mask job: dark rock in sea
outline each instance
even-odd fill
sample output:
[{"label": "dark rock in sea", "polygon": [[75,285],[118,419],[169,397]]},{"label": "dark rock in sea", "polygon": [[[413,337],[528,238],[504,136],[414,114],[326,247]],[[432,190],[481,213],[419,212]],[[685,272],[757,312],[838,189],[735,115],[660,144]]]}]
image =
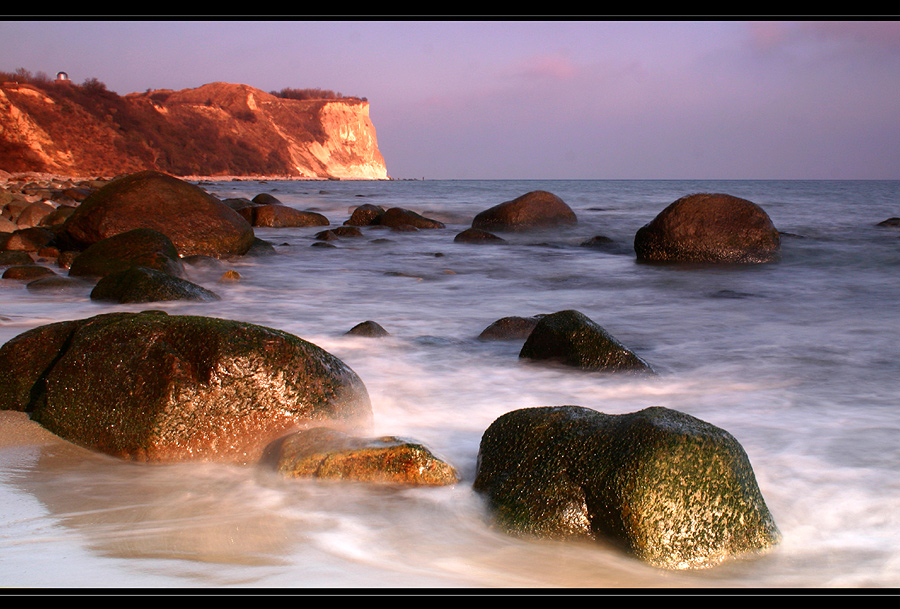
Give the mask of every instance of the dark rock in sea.
[{"label": "dark rock in sea", "polygon": [[369,204],[365,204],[356,208],[352,213],[349,219],[344,222],[345,225],[358,226],[368,226],[378,224],[380,218],[386,211],[380,206]]},{"label": "dark rock in sea", "polygon": [[265,240],[258,238],[254,238],[250,248],[246,252],[245,256],[252,257],[257,257],[274,255],[278,254],[273,244]]},{"label": "dark rock in sea", "polygon": [[489,231],[524,231],[577,224],[577,217],[571,208],[558,196],[549,192],[539,190],[524,194],[513,200],[502,203],[481,212],[474,217],[471,227]]},{"label": "dark rock in sea", "polygon": [[138,228],[152,229],[167,235],[182,256],[198,254],[220,258],[243,255],[250,247],[254,238],[253,228],[235,211],[197,186],[160,172],[143,171],[115,179],[86,198],[65,223],[57,236],[61,249],[83,249],[103,239]]},{"label": "dark rock in sea", "polygon": [[411,440],[391,436],[375,438],[359,438],[330,428],[314,428],[297,432],[273,443],[264,459],[274,461],[276,469],[286,477],[301,478],[334,479],[374,483],[438,486],[451,485],[459,482],[459,476],[453,467],[437,457],[425,446]]},{"label": "dark rock in sea", "polygon": [[381,325],[374,321],[368,320],[358,324],[345,333],[347,335],[351,335],[369,337],[381,337],[389,335],[389,334]]},{"label": "dark rock in sea", "polygon": [[581,243],[579,246],[613,254],[630,254],[633,250],[628,246],[622,245],[610,238],[602,235],[597,235]]},{"label": "dark rock in sea", "polygon": [[69,269],[69,276],[102,277],[123,271],[133,266],[143,267],[157,270],[176,277],[184,277],[184,266],[174,245],[168,237],[156,230],[142,228],[132,230],[103,239],[91,245],[74,258]]},{"label": "dark rock in sea", "polygon": [[315,235],[314,239],[321,241],[334,241],[339,240],[338,235],[332,230],[327,230],[319,232]]},{"label": "dark rock in sea", "polygon": [[76,289],[82,289],[91,287],[91,284],[81,279],[61,276],[48,276],[33,280],[26,284],[26,288],[30,291],[37,292],[43,292],[64,293]]},{"label": "dark rock in sea", "polygon": [[252,225],[258,227],[280,228],[293,227],[326,226],[331,222],[323,215],[316,212],[299,210],[291,207],[279,204],[270,204],[251,207],[253,221]]},{"label": "dark rock in sea", "polygon": [[652,372],[651,366],[606,332],[603,328],[581,313],[573,310],[566,310],[543,316],[529,335],[518,356],[523,359],[552,362],[590,371],[628,372]]},{"label": "dark rock in sea", "polygon": [[459,243],[490,244],[506,243],[506,240],[494,234],[484,230],[473,228],[469,228],[457,234],[454,239],[454,242]]},{"label": "dark rock in sea", "polygon": [[281,205],[282,203],[278,198],[273,195],[269,193],[258,193],[252,200],[252,202],[258,205]]},{"label": "dark rock in sea", "polygon": [[711,194],[703,193],[682,197],[660,212],[652,221],[637,231],[634,242],[634,247],[638,261],[646,262],[750,263],[764,263],[776,261],[780,256],[780,237],[771,220],[764,210],[752,202],[726,194]]},{"label": "dark rock in sea", "polygon": [[121,303],[142,303],[178,300],[201,301],[214,301],[219,299],[218,295],[200,286],[189,281],[162,271],[133,265],[124,270],[109,274],[100,279],[90,294],[91,300]]},{"label": "dark rock in sea", "polygon": [[27,265],[12,266],[6,269],[2,275],[2,279],[8,279],[32,281],[38,279],[46,277],[53,277],[57,275],[53,270],[41,265],[33,264],[25,264]]},{"label": "dark rock in sea", "polygon": [[396,207],[387,209],[380,217],[379,222],[380,225],[398,228],[409,226],[419,229],[437,229],[446,228],[443,223],[423,216],[417,213],[407,209]]},{"label": "dark rock in sea", "polygon": [[900,218],[896,217],[892,217],[878,223],[877,226],[890,227],[895,227],[900,226]]},{"label": "dark rock in sea", "polygon": [[522,317],[516,316],[508,316],[500,319],[494,322],[482,331],[477,339],[485,341],[492,340],[511,340],[526,339],[534,329],[538,322],[543,316]]},{"label": "dark rock in sea", "polygon": [[660,568],[687,569],[710,567],[732,557],[766,550],[780,541],[780,534],[760,492],[747,455],[736,439],[728,432],[689,415],[657,406],[629,414],[609,415],[577,406],[523,408],[503,415],[486,430],[481,441],[474,489],[485,496],[497,525],[510,534],[553,539],[592,539],[612,542],[643,561]]},{"label": "dark rock in sea", "polygon": [[312,343],[278,330],[242,322],[194,316],[171,316],[159,310],[139,313],[112,313],[79,320],[58,322],[26,331],[0,347],[0,409],[31,412],[31,417],[58,436],[84,447],[134,461],[171,462],[187,461],[258,462],[265,447],[278,438],[308,426],[332,426],[349,431],[366,430],[371,423],[371,404],[363,382],[345,363]]},{"label": "dark rock in sea", "polygon": [[341,238],[351,238],[362,237],[363,235],[362,231],[355,226],[344,225],[346,226],[338,226],[331,230],[335,235]]}]

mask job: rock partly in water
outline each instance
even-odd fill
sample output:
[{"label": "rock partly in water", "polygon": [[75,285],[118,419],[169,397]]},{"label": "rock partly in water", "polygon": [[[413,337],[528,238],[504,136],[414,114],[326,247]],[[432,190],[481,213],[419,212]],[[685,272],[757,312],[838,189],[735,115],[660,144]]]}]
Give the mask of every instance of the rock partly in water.
[{"label": "rock partly in water", "polygon": [[774,262],[780,258],[780,236],[766,212],[754,203],[731,195],[702,193],[682,197],[664,209],[649,223],[638,230],[635,236],[634,248],[638,261],[645,262],[730,263],[738,264]]},{"label": "rock partly in water", "polygon": [[176,248],[168,237],[156,230],[142,228],[121,233],[96,242],[74,257],[69,270],[69,276],[102,277],[124,271],[131,267],[136,266],[154,269],[178,277],[184,277],[184,267]]},{"label": "rock partly in water", "polygon": [[369,226],[378,224],[381,217],[386,211],[380,206],[369,204],[365,204],[356,208],[351,214],[350,218],[344,222],[345,225],[358,226]]},{"label": "rock partly in water", "polygon": [[577,217],[573,210],[558,196],[550,192],[538,190],[524,194],[513,200],[502,203],[481,212],[473,218],[472,228],[490,231],[524,231],[577,224]]},{"label": "rock partly in water", "polygon": [[258,227],[278,228],[295,227],[326,226],[331,223],[325,215],[316,212],[300,210],[280,204],[271,204],[267,205],[259,205],[249,208],[252,212],[252,225]]},{"label": "rock partly in water", "polygon": [[284,332],[243,322],[195,316],[171,316],[157,310],[138,313],[112,313],[81,320],[58,322],[26,331],[0,347],[0,409],[31,412],[32,418],[57,435],[76,444],[125,459],[151,462],[208,461],[257,463],[266,446],[278,438],[304,427],[331,426],[349,431],[366,430],[371,423],[371,404],[364,384],[346,364],[320,347]]},{"label": "rock partly in water", "polygon": [[519,316],[509,316],[497,320],[484,329],[478,337],[479,340],[485,341],[527,339],[536,326],[542,316],[523,317]]},{"label": "rock partly in water", "polygon": [[387,209],[379,218],[378,221],[379,225],[396,228],[409,227],[413,227],[417,229],[437,229],[446,228],[442,222],[429,218],[423,216],[416,212],[407,209],[396,207]]},{"label": "rock partly in water", "polygon": [[82,249],[103,239],[138,228],[148,228],[162,233],[170,239],[182,256],[201,254],[220,258],[244,255],[251,246],[254,238],[253,228],[235,211],[197,186],[160,172],[143,171],[115,179],[87,197],[63,225],[57,237],[59,243],[68,249]]},{"label": "rock partly in water", "polygon": [[519,354],[522,359],[551,362],[591,371],[627,372],[652,372],[651,366],[613,337],[604,329],[582,313],[572,310],[565,310],[542,317],[529,335]]},{"label": "rock partly in water", "polygon": [[381,325],[376,322],[371,320],[367,320],[356,325],[345,333],[347,335],[351,335],[369,337],[379,337],[388,336],[389,334]]},{"label": "rock partly in water", "polygon": [[482,436],[474,489],[485,496],[497,525],[510,534],[558,539],[577,538],[610,541],[649,564],[668,569],[708,568],[731,557],[767,550],[781,538],[760,491],[746,453],[734,437],[726,431],[684,413],[660,407],[648,408],[632,414],[609,415],[577,406],[520,409],[499,417]]},{"label": "rock partly in water", "polygon": [[25,264],[27,265],[12,266],[6,269],[2,275],[2,279],[10,279],[30,281],[48,277],[55,277],[56,273],[53,270],[41,265],[33,264]]},{"label": "rock partly in water", "polygon": [[121,271],[109,274],[99,280],[90,295],[91,300],[121,303],[141,303],[182,300],[207,302],[219,300],[219,295],[192,282],[155,269],[134,266]]},{"label": "rock partly in water", "polygon": [[391,436],[376,438],[359,438],[334,429],[314,428],[300,431],[276,441],[269,450],[272,454],[265,459],[275,461],[276,469],[285,476],[299,478],[333,479],[377,483],[437,486],[450,485],[458,482],[459,476],[453,467],[437,457],[424,445],[407,439]]},{"label": "rock partly in water", "polygon": [[490,244],[496,244],[505,243],[506,240],[492,233],[481,229],[469,228],[457,234],[454,239],[454,242],[459,243]]}]

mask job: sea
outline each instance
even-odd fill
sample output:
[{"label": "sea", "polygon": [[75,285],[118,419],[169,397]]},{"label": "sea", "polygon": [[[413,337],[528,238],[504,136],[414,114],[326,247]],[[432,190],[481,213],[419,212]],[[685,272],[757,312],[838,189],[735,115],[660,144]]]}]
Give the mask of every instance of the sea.
[{"label": "sea", "polygon": [[[420,441],[459,471],[460,483],[442,487],[405,487],[283,478],[263,467],[202,463],[166,465],[125,462],[68,444],[20,413],[0,412],[0,586],[23,589],[140,590],[292,590],[297,592],[496,591],[806,590],[891,589],[900,584],[900,227],[877,224],[900,213],[900,181],[478,180],[292,181],[197,181],[218,198],[251,197],[266,191],[291,207],[323,213],[336,228],[361,204],[402,207],[443,222],[447,228],[409,231],[366,226],[362,235],[315,246],[320,228],[256,228],[256,235],[274,245],[275,254],[189,267],[189,278],[221,296],[217,302],[162,302],[135,306],[91,302],[88,288],[38,294],[16,280],[0,281],[0,344],[39,325],[109,312],[153,309],[247,321],[291,332],[342,358],[362,379],[372,400],[373,436],[392,435]],[[742,444],[783,540],[774,549],[701,570],[673,571],[651,567],[605,543],[538,540],[511,536],[494,528],[483,500],[472,488],[482,434],[497,417],[514,409],[552,405],[578,405],[609,414],[625,414],[656,405],[678,410],[727,430]],[[635,261],[633,234],[675,199],[697,192],[721,192],[744,198],[762,206],[782,234],[781,261],[758,265],[648,265]],[[524,340],[482,341],[478,334],[498,318],[551,313],[568,309],[581,311],[650,364],[656,375],[614,375],[525,363],[517,357]],[[576,212],[578,225],[533,233],[502,234],[503,244],[455,243],[478,212],[536,189],[554,192]],[[381,339],[346,334],[354,325],[372,319],[390,333]],[[599,234],[611,240],[603,250],[582,245]],[[226,269],[240,273],[238,282],[218,282]]]}]

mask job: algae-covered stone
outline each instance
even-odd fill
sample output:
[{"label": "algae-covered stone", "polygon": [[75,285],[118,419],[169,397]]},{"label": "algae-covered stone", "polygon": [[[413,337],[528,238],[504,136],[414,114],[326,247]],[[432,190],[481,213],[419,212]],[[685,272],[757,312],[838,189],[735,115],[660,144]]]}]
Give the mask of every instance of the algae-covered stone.
[{"label": "algae-covered stone", "polygon": [[728,432],[687,414],[657,406],[629,414],[609,415],[577,406],[520,409],[499,417],[482,436],[474,489],[485,496],[498,525],[509,533],[550,538],[588,538],[612,541],[653,566],[676,569],[708,567],[734,556],[765,550],[778,542],[781,536],[760,492],[748,457],[738,441]]},{"label": "algae-covered stone", "polygon": [[609,334],[606,330],[578,311],[566,310],[541,317],[529,335],[519,354],[522,359],[553,362],[585,370],[619,372],[648,372],[653,371],[647,363]]},{"label": "algae-covered stone", "polygon": [[366,429],[371,420],[371,405],[363,382],[344,362],[312,343],[278,330],[242,322],[195,316],[170,316],[161,311],[137,313],[112,313],[80,320],[60,322],[25,332],[0,347],[0,408],[32,412],[32,418],[57,435],[82,446],[126,459],[161,462],[197,460],[255,463],[268,443],[294,430],[312,425]]}]

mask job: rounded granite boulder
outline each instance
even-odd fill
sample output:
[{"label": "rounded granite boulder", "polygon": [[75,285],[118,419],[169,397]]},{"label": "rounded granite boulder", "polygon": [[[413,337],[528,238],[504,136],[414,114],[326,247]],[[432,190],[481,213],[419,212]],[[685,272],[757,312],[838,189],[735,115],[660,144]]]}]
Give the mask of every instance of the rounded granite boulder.
[{"label": "rounded granite boulder", "polygon": [[0,347],[0,409],[31,412],[31,418],[59,436],[81,446],[128,460],[157,462],[206,461],[257,463],[269,443],[300,428],[326,426],[350,430],[366,430],[371,423],[371,405],[364,383],[344,362],[317,346],[285,332],[243,322],[196,316],[171,316],[158,310],[138,313],[113,313],[37,327],[17,336]]},{"label": "rounded granite boulder", "polygon": [[153,171],[143,171],[115,179],[88,196],[65,222],[56,237],[57,242],[70,249],[83,249],[96,242],[138,228],[153,229],[167,236],[175,246],[181,256],[206,255],[222,258],[243,255],[250,249],[255,237],[252,226],[231,208],[199,187],[164,173]]},{"label": "rounded granite boulder", "polygon": [[628,414],[610,415],[578,406],[524,408],[500,416],[485,432],[481,441],[474,489],[485,497],[494,521],[505,532],[516,535],[555,539],[592,539],[611,542],[653,566],[672,570],[710,567],[729,558],[767,550],[780,540],[779,532],[760,491],[748,457],[738,441],[726,431],[687,414],[657,406]]},{"label": "rounded granite boulder", "polygon": [[634,249],[639,262],[738,263],[764,263],[776,261],[780,256],[780,236],[766,212],[759,206],[747,200],[725,194],[700,193],[682,197],[664,209],[649,223],[638,230],[634,240]]},{"label": "rounded granite boulder", "polygon": [[560,197],[547,191],[537,190],[522,195],[513,200],[502,203],[481,212],[474,217],[471,227],[487,231],[525,231],[578,224],[576,214]]}]

